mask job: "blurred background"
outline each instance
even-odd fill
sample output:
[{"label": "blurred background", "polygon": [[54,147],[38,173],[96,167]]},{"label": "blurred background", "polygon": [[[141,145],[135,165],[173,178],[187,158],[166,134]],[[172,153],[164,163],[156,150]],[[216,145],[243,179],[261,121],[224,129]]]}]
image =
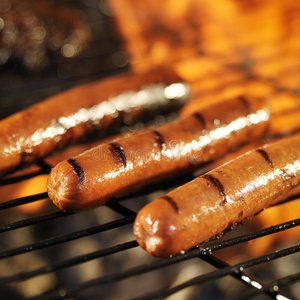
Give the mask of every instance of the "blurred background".
[{"label": "blurred background", "polygon": [[128,64],[127,56],[123,49],[123,45],[120,37],[117,33],[106,1],[71,1],[65,0],[61,1],[1,0],[0,5],[0,106],[0,117],[4,117],[13,112],[56,93],[74,86],[122,71]]}]

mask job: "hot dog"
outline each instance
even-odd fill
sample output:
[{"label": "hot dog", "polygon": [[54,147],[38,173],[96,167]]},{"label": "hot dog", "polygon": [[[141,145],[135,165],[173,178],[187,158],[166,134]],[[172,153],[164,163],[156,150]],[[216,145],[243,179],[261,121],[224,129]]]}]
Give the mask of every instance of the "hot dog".
[{"label": "hot dog", "polygon": [[134,233],[140,246],[153,256],[166,257],[188,249],[219,235],[227,229],[235,227],[238,223],[254,215],[269,206],[300,192],[300,135],[299,134],[265,145],[249,152],[217,168],[212,170],[190,182],[175,189],[169,193],[158,198],[141,209],[136,218],[134,225]]},{"label": "hot dog", "polygon": [[172,72],[154,72],[142,74],[123,74],[104,79],[74,88],[51,97],[26,109],[8,117],[0,122],[0,176],[12,172],[18,168],[41,159],[55,150],[79,139],[86,134],[96,131],[110,131],[124,123],[126,124],[144,119],[152,113],[164,112],[168,109],[178,109],[188,97],[189,91],[188,86],[176,75]]},{"label": "hot dog", "polygon": [[123,138],[118,139],[111,143],[98,146],[70,159],[64,161],[55,166],[50,173],[47,184],[49,198],[61,209],[67,211],[77,211],[91,208],[101,205],[110,199],[128,194],[148,185],[177,176],[182,173],[221,156],[238,146],[263,136],[267,129],[269,118],[269,109],[261,99],[253,98],[248,98],[241,96],[211,106],[187,116],[178,119],[165,125]]}]

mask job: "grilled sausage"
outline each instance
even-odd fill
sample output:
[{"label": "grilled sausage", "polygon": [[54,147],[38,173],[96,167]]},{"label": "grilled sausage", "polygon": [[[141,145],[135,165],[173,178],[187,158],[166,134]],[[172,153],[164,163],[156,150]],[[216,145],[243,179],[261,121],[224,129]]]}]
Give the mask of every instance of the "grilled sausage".
[{"label": "grilled sausage", "polygon": [[217,168],[212,170],[188,183],[158,198],[141,209],[136,218],[134,225],[134,233],[138,242],[142,248],[146,249],[148,253],[154,256],[165,257],[181,252],[219,235],[227,229],[235,227],[239,222],[252,216],[269,206],[300,192],[300,134],[270,143],[249,152]]},{"label": "grilled sausage", "polygon": [[78,211],[98,206],[113,198],[125,195],[151,184],[170,178],[204,163],[217,158],[238,146],[262,136],[267,129],[269,117],[268,109],[261,99],[238,97],[212,106],[159,127],[154,130],[147,130],[139,134],[130,135],[108,144],[103,144],[87,151],[80,155],[59,163],[51,172],[48,179],[48,195],[59,208],[66,211]]},{"label": "grilled sausage", "polygon": [[37,161],[55,150],[79,139],[86,134],[97,130],[102,132],[119,126],[123,123],[127,124],[138,120],[142,120],[152,113],[163,112],[169,109],[178,109],[188,97],[188,87],[178,76],[171,72],[156,72],[158,73],[134,74],[123,74],[101,80],[74,88],[51,97],[26,109],[8,117],[0,122],[0,176],[12,172],[21,166]]}]

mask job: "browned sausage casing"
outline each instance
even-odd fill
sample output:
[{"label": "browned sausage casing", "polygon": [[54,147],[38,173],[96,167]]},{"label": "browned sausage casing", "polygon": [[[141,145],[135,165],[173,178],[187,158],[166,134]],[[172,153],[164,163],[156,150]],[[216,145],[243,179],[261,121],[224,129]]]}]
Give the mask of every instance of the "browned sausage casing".
[{"label": "browned sausage casing", "polygon": [[174,72],[155,72],[157,73],[133,74],[122,74],[77,87],[56,95],[15,114],[5,119],[0,122],[0,177],[15,170],[21,166],[31,163],[46,156],[56,149],[64,146],[68,143],[76,141],[83,136],[96,130],[103,131],[139,120],[146,118],[150,113],[162,111],[169,109],[178,109],[188,97],[188,88]]},{"label": "browned sausage casing", "polygon": [[225,229],[234,227],[239,221],[252,216],[269,206],[300,192],[300,135],[296,135],[263,146],[247,153],[207,173],[159,198],[150,203],[140,210],[134,223],[134,232],[139,245],[153,256],[166,257],[188,249],[221,234]]},{"label": "browned sausage casing", "polygon": [[268,109],[260,99],[238,97],[212,106],[189,116],[183,117],[163,126],[119,139],[112,143],[104,144],[89,150],[78,156],[59,163],[50,173],[48,181],[48,195],[58,207],[67,211],[75,211],[87,209],[101,205],[111,198],[123,196],[151,184],[177,176],[184,171],[221,156],[237,146],[248,142],[262,136],[266,131],[269,117]]}]

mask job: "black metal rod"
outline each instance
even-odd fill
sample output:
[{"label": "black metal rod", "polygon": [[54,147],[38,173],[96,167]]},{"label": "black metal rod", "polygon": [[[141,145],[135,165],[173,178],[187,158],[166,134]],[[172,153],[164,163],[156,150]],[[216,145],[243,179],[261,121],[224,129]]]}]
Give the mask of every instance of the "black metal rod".
[{"label": "black metal rod", "polygon": [[69,212],[58,211],[56,212],[50,213],[31,218],[4,225],[0,226],[0,233],[9,231],[25,227],[54,219],[62,217],[68,216],[75,213]]},{"label": "black metal rod", "polygon": [[[290,285],[300,280],[300,272],[295,274],[294,274],[278,279],[275,280],[267,284],[265,284],[261,291],[252,290],[247,292],[240,295],[241,299],[249,299],[260,295],[262,290],[263,291],[270,294],[271,294],[275,297],[281,289]],[[285,295],[286,299],[290,299],[286,296]]]},{"label": "black metal rod", "polygon": [[27,245],[9,250],[8,251],[0,252],[0,259],[2,259],[29,252],[36,250],[41,249],[52,246],[67,242],[85,237],[94,234],[105,231],[123,226],[132,223],[134,219],[134,216],[128,217],[120,219],[107,223],[97,226],[74,232],[64,235],[51,238]]},{"label": "black metal rod", "polygon": [[106,206],[107,206],[116,212],[117,212],[124,216],[136,216],[137,213],[123,205],[124,204],[120,204],[118,201],[112,200],[108,202],[107,201]]},{"label": "black metal rod", "polygon": [[242,262],[231,266],[225,267],[219,270],[210,272],[203,275],[197,276],[183,283],[168,289],[161,290],[139,297],[135,298],[135,300],[145,300],[156,299],[169,296],[185,288],[198,284],[202,284],[209,281],[218,279],[227,275],[233,274],[242,271],[247,268],[274,260],[300,251],[300,245],[296,245],[296,246],[288,248],[266,255],[253,259]]},{"label": "black metal rod", "polygon": [[[134,276],[135,276],[152,271],[174,264],[199,256],[199,250],[193,252],[188,254],[186,253],[181,255],[175,256],[169,259],[165,259],[157,260],[151,263],[142,265],[129,269],[125,271],[109,275],[104,276],[96,279],[91,280],[80,285],[80,286],[64,289],[63,296],[61,295],[62,290],[55,290],[36,297],[31,298],[30,300],[45,300],[61,298],[68,298],[70,294],[75,294],[83,290],[96,286],[108,283],[112,283],[118,281]],[[135,240],[130,243],[135,243],[137,247],[137,244]]]},{"label": "black metal rod", "polygon": [[137,241],[131,241],[121,244],[117,245],[87,254],[79,256],[66,260],[59,262],[46,266],[24,273],[20,273],[9,277],[0,278],[0,284],[6,284],[15,281],[19,281],[26,280],[33,277],[44,274],[56,271],[65,268],[69,267],[95,259],[129,249],[137,246]]},{"label": "black metal rod", "polygon": [[[202,256],[210,254],[214,251],[221,249],[259,237],[267,232],[272,231],[272,233],[277,232],[276,230],[280,230],[283,228],[289,228],[298,225],[298,218],[296,221],[292,221],[281,224],[253,233],[244,236],[240,236],[214,245],[209,246],[205,248],[196,248],[179,255],[174,256],[170,259],[164,260],[163,265],[165,266],[182,261],[196,257]],[[63,262],[55,263],[38,269],[33,271],[5,278],[0,279],[0,283],[5,283],[18,280],[24,280],[36,276],[43,274],[46,272],[52,272],[56,270],[72,266],[86,261],[86,256],[84,255],[76,258],[76,262],[74,259],[66,260]],[[150,266],[141,266],[142,271],[136,270],[136,272],[148,272],[153,269],[154,270],[158,268],[162,267],[160,260],[156,265],[155,263]],[[92,252],[90,255],[91,259],[95,256]],[[131,216],[132,219],[129,221],[133,221],[134,216]],[[108,253],[106,250],[106,256]]]},{"label": "black metal rod", "polygon": [[[230,275],[235,278],[239,280],[246,285],[256,289],[255,293],[257,294],[255,295],[261,295],[262,291],[269,296],[273,297],[273,298],[279,295],[283,298],[288,299],[288,296],[284,295],[281,291],[280,293],[274,290],[272,291],[267,288],[265,288],[266,284],[261,280],[252,275],[251,275],[247,272],[246,272],[239,270],[238,271],[231,274]],[[205,255],[207,256],[202,256],[201,259],[210,264],[220,269],[225,267],[229,267],[230,265],[213,255]],[[238,299],[245,299],[242,297]]]},{"label": "black metal rod", "polygon": [[[172,257],[173,258],[159,260],[148,264],[129,269],[125,271],[91,280],[81,284],[81,285],[71,287],[63,289],[63,294],[61,290],[55,290],[37,297],[30,298],[33,300],[43,299],[47,300],[60,298],[64,299],[77,294],[83,290],[93,287],[126,279],[130,277],[135,276],[177,263],[195,257],[199,257],[209,255],[207,251],[198,249],[198,251],[193,251],[188,254],[187,253]],[[300,251],[300,245],[292,247],[250,260],[227,267],[202,275],[196,277],[172,288],[160,290],[140,297],[137,297],[136,300],[145,300],[156,299],[168,296],[193,285],[198,284],[202,284],[212,280],[215,280],[225,276],[233,274],[255,265],[268,262],[275,259],[298,252]]]},{"label": "black metal rod", "polygon": [[4,210],[5,209],[14,207],[30,203],[40,200],[48,198],[48,194],[45,192],[43,193],[41,193],[23,197],[17,198],[6,202],[0,203],[0,210]]},{"label": "black metal rod", "polygon": [[5,178],[0,181],[0,186],[2,186],[17,183],[27,179],[29,179],[40,175],[49,174],[50,170],[50,166],[49,168],[44,168],[40,170],[35,171],[27,174],[11,177]]},{"label": "black metal rod", "polygon": [[275,233],[295,227],[300,225],[300,218],[294,220],[288,221],[283,223],[268,227],[264,229],[251,233],[229,239],[225,241],[214,244],[207,247],[207,251],[214,251],[229,247],[243,242],[247,242],[251,240]]},{"label": "black metal rod", "polygon": [[[57,218],[67,216],[75,213],[73,212],[68,212],[59,211],[50,213],[43,215],[18,221],[13,223],[7,224],[0,226],[0,233],[28,226],[37,224],[46,221]],[[0,210],[6,208],[28,203],[46,198],[47,198],[47,193],[42,193],[34,195],[20,198],[9,201],[10,202],[0,203]],[[135,216],[136,212],[133,211],[117,202],[116,203],[112,202],[113,203],[107,203],[106,205],[115,211],[123,215],[128,216]]]}]

